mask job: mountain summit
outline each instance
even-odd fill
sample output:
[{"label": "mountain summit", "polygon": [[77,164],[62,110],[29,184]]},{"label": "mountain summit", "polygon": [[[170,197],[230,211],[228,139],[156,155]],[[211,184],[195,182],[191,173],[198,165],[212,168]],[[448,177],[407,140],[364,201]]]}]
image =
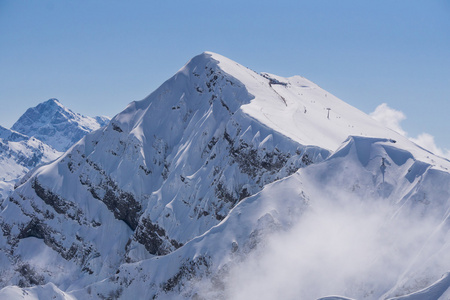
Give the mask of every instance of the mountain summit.
[{"label": "mountain summit", "polygon": [[103,117],[89,118],[73,112],[65,107],[56,99],[51,99],[47,101],[27,110],[13,126],[13,129],[8,129],[0,126],[0,199],[6,198],[12,191],[16,182],[29,171],[39,165],[55,159],[87,133],[99,128],[109,122],[109,118]]},{"label": "mountain summit", "polygon": [[[450,163],[424,150],[300,76],[285,78],[267,73],[260,74],[218,54],[206,52],[195,57],[145,99],[131,103],[106,126],[85,136],[57,160],[30,172],[3,205],[0,215],[1,285],[19,285],[5,288],[2,292],[34,295],[45,292],[46,297],[73,297],[81,299],[115,298],[182,299],[248,299],[255,298],[312,299],[340,292],[356,298],[400,295],[420,290],[437,281],[450,265],[433,268],[413,260],[431,252],[423,250],[421,241],[437,229],[445,231],[439,224],[448,217],[449,205]],[[366,219],[373,222],[368,225],[370,248],[384,250],[370,252],[370,258],[355,253],[369,251],[364,245],[354,245],[353,236],[365,237],[359,230]],[[384,262],[387,269],[399,249],[408,249],[408,254],[389,276],[378,276],[387,272],[374,263]],[[433,220],[421,231],[411,233],[404,229],[413,226],[404,215],[418,222],[425,216]],[[335,265],[341,256],[362,259],[363,268],[348,260],[346,264]],[[435,246],[444,254],[449,247],[437,235]],[[413,239],[413,243],[395,244],[396,235]],[[260,278],[270,290],[254,288]],[[443,257],[434,254],[431,266],[436,266]],[[283,290],[284,284],[290,283],[289,272],[294,272],[294,283]],[[437,285],[445,291],[448,281],[444,280]],[[313,276],[296,276],[316,270]],[[278,245],[291,247],[286,254]],[[274,236],[287,239],[273,243]],[[438,189],[432,188],[435,181],[441,182]],[[396,245],[383,252],[388,243]],[[264,265],[252,265],[261,259]],[[253,285],[241,285],[253,279]],[[336,281],[342,271],[343,280]],[[273,274],[282,278],[265,277]],[[378,275],[371,283],[371,275]]]},{"label": "mountain summit", "polygon": [[63,152],[79,140],[86,134],[107,124],[109,120],[107,117],[97,117],[93,118],[84,116],[73,112],[69,109],[65,107],[56,99],[50,99],[32,108],[29,108],[12,127],[12,129],[23,134],[34,137],[50,145],[57,150]]}]

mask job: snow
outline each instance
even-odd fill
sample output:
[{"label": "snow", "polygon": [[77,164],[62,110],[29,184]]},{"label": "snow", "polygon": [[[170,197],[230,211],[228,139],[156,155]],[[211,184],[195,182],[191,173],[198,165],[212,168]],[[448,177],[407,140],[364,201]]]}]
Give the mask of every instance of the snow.
[{"label": "snow", "polygon": [[[29,172],[18,184],[17,189],[2,203],[0,249],[2,294],[16,300],[23,296],[64,299],[131,298],[190,299],[195,297],[226,299],[385,299],[406,295],[399,299],[434,299],[448,295],[450,191],[450,162],[423,149],[300,76],[286,78],[266,73],[259,74],[218,54],[206,52],[193,58],[181,70],[145,99],[131,103],[106,126],[88,134],[57,159]],[[68,112],[58,101],[50,100],[45,105],[52,111],[61,112],[62,127],[66,129]],[[34,288],[22,288],[9,286],[26,280],[39,282]],[[51,116],[39,123],[51,131]],[[39,120],[39,108],[30,110],[34,121]],[[17,270],[24,265],[32,271],[24,275]],[[53,139],[59,147],[63,145],[62,139]],[[0,137],[12,135],[0,129]]]},{"label": "snow", "polygon": [[61,153],[49,146],[38,140],[0,126],[0,199],[6,199],[12,191],[17,181],[29,171],[38,165],[46,163],[57,158]]},{"label": "snow", "polygon": [[56,99],[51,99],[47,101],[27,110],[13,126],[11,130],[0,126],[0,199],[4,199],[9,196],[18,180],[35,167],[39,165],[47,163],[55,159],[87,133],[97,129],[105,125],[109,122],[109,118],[104,116],[92,118],[83,116],[73,112],[64,106]]},{"label": "snow", "polygon": [[336,296],[326,296],[328,297],[323,297],[319,299],[316,300],[352,300],[352,299],[344,297]]},{"label": "snow", "polygon": [[106,125],[109,121],[108,117],[102,116],[93,118],[84,116],[73,112],[69,109],[65,107],[56,99],[49,99],[49,100],[27,110],[12,127],[12,129],[26,135],[35,137],[59,151],[64,152],[80,139],[86,134]]},{"label": "snow", "polygon": [[441,300],[448,299],[448,292],[450,292],[450,274],[448,272],[442,276],[442,278],[437,281],[430,286],[416,292],[404,296],[392,298],[388,300]]},{"label": "snow", "polygon": [[[241,110],[262,123],[278,131],[288,137],[304,145],[313,145],[333,151],[338,148],[345,139],[350,136],[381,137],[394,140],[423,161],[431,162],[438,168],[447,160],[434,156],[432,162],[427,150],[420,149],[401,134],[387,128],[357,109],[349,105],[305,78],[298,76],[286,78],[262,72],[262,76],[218,54],[205,51],[204,56],[209,56],[219,62],[219,67],[229,74],[237,78],[244,83],[249,92],[253,97],[250,103],[243,106]],[[285,84],[269,84],[271,78]],[[328,108],[330,108],[330,119],[327,118]]]},{"label": "snow", "polygon": [[[315,164],[299,170],[296,174],[268,185],[259,193],[240,202],[222,222],[167,256],[155,257],[132,264],[122,265],[115,279],[90,286],[93,291],[102,292],[114,290],[129,277],[134,280],[122,295],[123,299],[140,296],[151,297],[156,293],[158,299],[181,299],[190,298],[196,294],[200,297],[226,299],[271,299],[278,297],[285,299],[313,299],[325,294],[344,295],[333,299],[385,299],[384,293],[391,288],[391,294],[406,294],[407,289],[419,290],[434,280],[449,268],[447,245],[441,233],[432,235],[448,217],[450,175],[428,168],[411,183],[407,177],[412,171],[407,172],[416,163],[411,154],[393,146],[390,140],[358,137],[324,162]],[[191,261],[194,266],[192,272],[199,279],[191,281],[188,272],[182,284],[167,292],[148,291],[147,286],[162,286],[178,275],[181,266],[191,266]],[[440,285],[425,291],[431,295],[437,296],[436,289],[442,294],[448,286],[445,280]],[[423,192],[435,200],[446,199],[432,202],[417,201]],[[406,269],[409,273],[402,285],[395,286],[395,280],[404,276]],[[430,190],[436,180],[435,173],[439,173],[440,189]],[[386,157],[386,169],[384,175],[381,169],[382,157]],[[442,250],[434,254],[424,250],[424,240],[430,247],[430,251]],[[73,294],[82,299],[89,296],[79,291]],[[361,151],[371,153],[361,162]],[[204,257],[207,262],[207,271],[200,262]],[[223,285],[225,289],[216,289],[214,284]],[[405,159],[397,160],[404,154]]]},{"label": "snow", "polygon": [[37,286],[29,288],[22,289],[16,286],[11,286],[3,288],[0,292],[0,299],[10,299],[37,300],[44,299],[67,300],[76,300],[73,297],[65,293],[60,290],[52,283],[47,284],[42,286]]}]

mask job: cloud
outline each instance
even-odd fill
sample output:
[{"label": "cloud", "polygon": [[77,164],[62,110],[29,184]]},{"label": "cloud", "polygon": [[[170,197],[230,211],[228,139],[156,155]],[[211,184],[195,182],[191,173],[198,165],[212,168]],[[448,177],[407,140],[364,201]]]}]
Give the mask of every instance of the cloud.
[{"label": "cloud", "polygon": [[402,135],[406,136],[407,133],[402,129],[400,123],[407,118],[403,112],[402,112],[389,107],[386,103],[382,103],[376,108],[374,112],[370,113],[371,117],[385,125],[387,127],[401,134]]},{"label": "cloud", "polygon": [[[246,259],[231,269],[227,285],[227,299],[239,300],[250,299],[268,300],[273,299],[316,299],[329,295],[340,295],[356,299],[378,299],[393,287],[398,279],[410,268],[421,275],[423,270],[412,265],[416,260],[422,263],[427,254],[417,255],[424,246],[423,241],[427,241],[427,246],[431,249],[441,249],[442,245],[439,241],[445,240],[441,233],[437,234],[432,241],[429,237],[439,224],[439,218],[432,216],[417,218],[407,214],[394,216],[396,208],[387,203],[374,200],[363,202],[349,194],[342,195],[342,199],[334,197],[343,193],[338,188],[331,199],[312,199],[313,209],[306,213],[299,222],[286,232],[279,232],[270,237],[263,248],[250,254]],[[449,259],[447,253],[442,254],[446,257],[441,259]]]},{"label": "cloud", "polygon": [[384,125],[389,128],[408,138],[413,142],[422,147],[430,151],[439,156],[444,157],[450,159],[450,150],[441,148],[436,145],[434,138],[435,137],[428,133],[423,133],[419,134],[416,138],[412,137],[408,137],[407,133],[401,126],[401,122],[406,119],[405,115],[402,111],[396,110],[390,107],[385,103],[381,103],[370,115],[370,116]]}]

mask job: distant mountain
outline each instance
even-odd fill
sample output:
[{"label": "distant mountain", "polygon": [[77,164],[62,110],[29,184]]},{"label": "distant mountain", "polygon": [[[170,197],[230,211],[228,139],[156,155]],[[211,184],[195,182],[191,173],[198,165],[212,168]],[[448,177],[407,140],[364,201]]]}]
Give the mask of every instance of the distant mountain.
[{"label": "distant mountain", "polygon": [[144,100],[133,102],[101,129],[88,134],[55,161],[35,169],[22,179],[10,197],[3,202],[0,214],[0,276],[0,296],[16,299],[23,296],[86,299],[315,299],[329,295],[340,295],[322,299],[390,299],[402,295],[411,295],[399,299],[417,299],[418,294],[435,300],[449,294],[450,244],[446,237],[450,232],[450,162],[428,152],[301,76],[286,78],[266,73],[257,73],[217,54],[206,52],[193,58],[178,72]]},{"label": "distant mountain", "polygon": [[35,138],[31,138],[12,130],[0,126],[0,200],[6,198],[12,191],[16,182],[30,170],[39,165],[45,163],[52,161],[62,154],[51,147],[40,141]]},{"label": "distant mountain", "polygon": [[0,126],[0,198],[6,198],[12,191],[16,182],[30,170],[39,165],[55,159],[86,134],[109,123],[109,118],[105,117],[94,117],[96,118],[85,117],[66,108],[57,99],[51,99],[47,101],[27,110],[13,126],[11,130]]},{"label": "distant mountain", "polygon": [[27,110],[12,127],[12,129],[23,134],[34,137],[46,143],[59,151],[64,152],[88,133],[104,126],[109,123],[109,118],[105,117],[86,117],[78,113],[76,113],[65,107],[56,99],[49,99],[49,100]]}]

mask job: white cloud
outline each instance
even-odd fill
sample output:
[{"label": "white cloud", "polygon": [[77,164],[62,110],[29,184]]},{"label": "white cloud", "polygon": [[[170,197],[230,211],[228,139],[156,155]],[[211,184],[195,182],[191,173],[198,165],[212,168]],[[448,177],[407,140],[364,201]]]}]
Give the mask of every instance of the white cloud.
[{"label": "white cloud", "polygon": [[406,132],[402,129],[400,123],[407,118],[403,112],[402,112],[389,107],[386,103],[382,103],[376,108],[374,112],[370,113],[371,117],[385,125],[387,127],[405,136],[406,136]]},{"label": "white cloud", "polygon": [[419,134],[416,138],[412,137],[408,137],[407,133],[401,126],[401,122],[406,119],[405,115],[402,111],[396,110],[390,107],[386,103],[382,103],[369,115],[387,127],[395,131],[408,138],[413,142],[422,147],[432,152],[437,155],[450,159],[450,150],[441,148],[436,145],[434,138],[435,137],[428,133],[423,133]]}]

